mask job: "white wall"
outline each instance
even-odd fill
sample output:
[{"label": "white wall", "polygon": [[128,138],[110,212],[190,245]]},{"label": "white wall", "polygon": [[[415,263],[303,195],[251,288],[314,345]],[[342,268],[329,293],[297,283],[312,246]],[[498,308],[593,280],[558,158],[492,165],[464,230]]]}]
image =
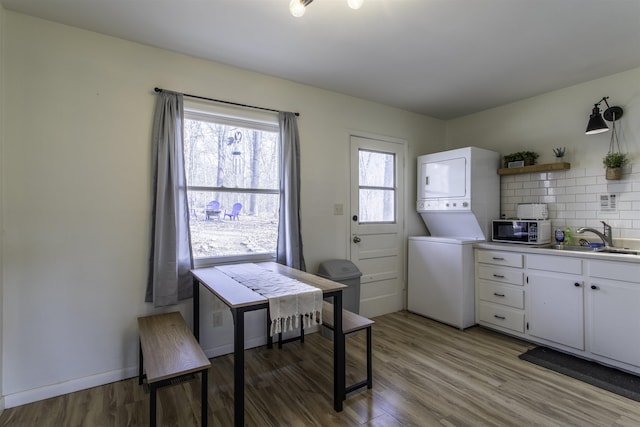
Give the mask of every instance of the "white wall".
[{"label": "white wall", "polygon": [[528,150],[540,153],[539,163],[549,163],[554,161],[553,148],[564,146],[568,150],[564,160],[570,162],[573,168],[593,168],[602,166],[601,160],[608,150],[611,132],[594,135],[584,135],[588,119],[594,104],[604,96],[609,96],[610,105],[622,106],[625,114],[617,124],[620,134],[621,150],[628,152],[634,162],[640,162],[640,87],[637,83],[640,79],[640,68],[632,70],[559,90],[518,102],[502,106],[453,120],[447,121],[447,147],[454,148],[469,145],[476,145],[500,152],[504,155],[517,151]]},{"label": "white wall", "polygon": [[[324,259],[348,256],[348,215],[333,216],[334,203],[349,205],[348,176],[349,130],[355,130],[407,140],[406,198],[412,208],[415,191],[415,167],[410,158],[444,148],[444,122],[350,97],[33,18],[7,11],[4,24],[4,56],[5,104],[2,146],[3,218],[4,232],[2,340],[2,391],[8,407],[135,375],[137,364],[136,317],[154,311],[143,302],[147,268],[150,200],[150,138],[155,86],[200,95],[301,113],[302,222],[305,254],[310,272]],[[224,329],[209,330],[212,302],[207,296],[202,313],[204,348],[215,352],[212,335],[228,343],[230,323],[228,318]],[[425,230],[414,210],[407,208],[406,233],[422,234]],[[191,319],[190,301],[177,307]]]},{"label": "white wall", "polygon": [[[553,92],[447,122],[447,146],[466,146],[472,138],[481,146],[494,149],[504,155],[517,151],[528,150],[540,153],[539,163],[554,163],[553,147],[566,147],[567,153],[564,160],[571,163],[571,169],[566,171],[502,176],[501,181],[501,212],[507,217],[514,217],[517,203],[547,203],[553,228],[563,228],[568,226],[574,229],[585,226],[602,229],[601,219],[613,226],[613,237],[640,239],[640,86],[640,68]],[[618,123],[621,150],[630,154],[631,162],[624,170],[623,180],[607,182],[601,158],[607,153],[612,132],[595,135],[585,135],[586,124],[593,105],[604,96],[610,96],[609,104],[623,107],[624,115]],[[616,211],[602,211],[599,196],[603,194],[615,194],[618,201]]]}]

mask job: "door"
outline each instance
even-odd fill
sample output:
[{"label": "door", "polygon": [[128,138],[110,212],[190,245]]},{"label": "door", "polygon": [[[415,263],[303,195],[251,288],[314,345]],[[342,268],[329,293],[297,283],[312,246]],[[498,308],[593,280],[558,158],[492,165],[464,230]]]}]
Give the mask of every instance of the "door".
[{"label": "door", "polygon": [[[466,185],[467,159],[463,157],[437,161],[429,161],[419,164],[421,181],[419,185],[422,190],[422,198],[428,199],[433,198],[453,198],[466,197]],[[427,160],[429,156],[424,156]]]},{"label": "door", "polygon": [[640,321],[640,313],[637,309],[640,305],[640,288],[634,283],[594,278],[587,289],[589,306],[588,310],[590,349],[592,353],[636,366],[640,366],[640,343],[637,338]]},{"label": "door", "polygon": [[404,308],[404,185],[404,154],[406,145],[404,141],[371,138],[351,135],[351,167],[351,196],[350,259],[362,272],[361,282],[360,313],[368,317],[372,317],[401,310]]},{"label": "door", "polygon": [[546,273],[537,272],[528,274],[527,280],[528,288],[527,293],[528,303],[528,333],[533,336],[569,346],[584,351],[583,281],[581,276],[564,275],[553,272]]}]

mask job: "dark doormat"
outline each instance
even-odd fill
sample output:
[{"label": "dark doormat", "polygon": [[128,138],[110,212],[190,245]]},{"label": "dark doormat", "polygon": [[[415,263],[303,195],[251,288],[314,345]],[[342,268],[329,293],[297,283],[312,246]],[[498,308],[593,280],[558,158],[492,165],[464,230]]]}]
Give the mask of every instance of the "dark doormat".
[{"label": "dark doormat", "polygon": [[520,355],[519,358],[532,363],[563,374],[587,383],[633,400],[640,402],[640,376],[631,374],[593,362],[576,357],[544,347],[539,346]]}]

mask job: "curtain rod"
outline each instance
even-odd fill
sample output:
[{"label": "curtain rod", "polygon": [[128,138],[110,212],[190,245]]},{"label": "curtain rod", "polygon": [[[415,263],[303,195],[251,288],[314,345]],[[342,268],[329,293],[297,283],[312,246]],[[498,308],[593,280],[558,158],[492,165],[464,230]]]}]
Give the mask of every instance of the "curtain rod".
[{"label": "curtain rod", "polygon": [[[228,104],[236,106],[261,110],[275,112],[280,114],[281,110],[272,109],[244,104],[228,101],[210,98],[194,95],[184,93],[176,92],[181,94],[184,96],[192,98],[210,101],[220,103]],[[156,87],[154,91],[159,93],[164,91],[164,89]],[[299,112],[294,112],[295,116],[300,116]]]}]

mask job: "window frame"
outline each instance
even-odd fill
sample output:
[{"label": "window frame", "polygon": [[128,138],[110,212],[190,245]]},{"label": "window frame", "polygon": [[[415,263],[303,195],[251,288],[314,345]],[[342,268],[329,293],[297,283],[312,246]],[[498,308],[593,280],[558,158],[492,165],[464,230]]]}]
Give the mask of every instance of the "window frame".
[{"label": "window frame", "polygon": [[[397,194],[397,177],[398,171],[396,154],[394,153],[372,149],[358,149],[359,165],[358,176],[358,195],[359,199],[358,210],[359,208],[358,219],[359,224],[370,225],[375,225],[396,224],[398,221]],[[360,156],[361,152],[366,152],[375,154],[390,155],[392,158],[393,171],[392,178],[392,184],[388,186],[384,185],[366,185],[361,183]],[[365,191],[387,191],[391,192],[391,198],[393,201],[393,219],[385,221],[373,220],[362,220],[363,215],[361,211],[362,207],[362,202],[361,198],[363,189]]]},{"label": "window frame", "polygon": [[[251,111],[236,107],[220,106],[198,101],[189,101],[185,100],[183,108],[183,119],[190,120],[207,121],[213,123],[253,129],[270,132],[275,132],[278,136],[277,177],[281,176],[282,165],[280,152],[282,148],[279,135],[280,131],[277,114],[259,111]],[[276,251],[266,253],[229,255],[193,258],[193,263],[195,268],[212,266],[229,263],[240,262],[255,262],[276,261]],[[186,187],[187,192],[236,193],[272,195],[281,196],[280,180],[278,179],[278,188],[273,189],[265,188],[229,187],[190,185]]]}]

